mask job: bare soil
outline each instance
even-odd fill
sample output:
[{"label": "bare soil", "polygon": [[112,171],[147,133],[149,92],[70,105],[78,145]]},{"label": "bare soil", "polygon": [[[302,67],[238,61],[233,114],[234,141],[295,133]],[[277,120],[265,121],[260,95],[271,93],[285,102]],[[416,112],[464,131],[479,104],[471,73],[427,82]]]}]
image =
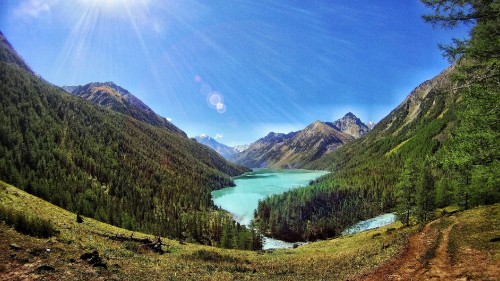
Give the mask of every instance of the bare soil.
[{"label": "bare soil", "polygon": [[454,217],[452,216],[447,219],[451,220],[450,224],[444,227],[438,227],[439,220],[429,223],[420,231],[410,236],[406,247],[397,255],[388,262],[367,275],[361,276],[358,280],[457,280],[500,280],[500,266],[497,260],[490,258],[483,252],[470,247],[460,249],[461,258],[456,263],[452,263],[449,252],[450,232],[457,223]]}]

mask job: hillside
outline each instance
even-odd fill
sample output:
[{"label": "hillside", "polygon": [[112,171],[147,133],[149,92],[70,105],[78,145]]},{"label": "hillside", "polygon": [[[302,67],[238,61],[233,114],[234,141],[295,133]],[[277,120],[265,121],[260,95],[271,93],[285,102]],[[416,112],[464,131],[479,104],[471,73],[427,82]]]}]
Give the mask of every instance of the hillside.
[{"label": "hillside", "polygon": [[[498,242],[493,242],[500,230],[498,216],[500,211],[498,205],[480,208],[443,217],[426,227],[423,232],[414,232],[417,227],[405,228],[397,223],[386,227],[336,239],[312,243],[297,248],[268,251],[248,251],[228,250],[187,243],[161,238],[164,255],[157,253],[147,246],[146,241],[154,241],[153,236],[118,228],[84,217],[82,223],[76,223],[76,215],[15,188],[0,182],[0,206],[13,212],[21,211],[26,215],[40,219],[50,220],[59,233],[49,238],[38,238],[24,235],[0,221],[0,279],[6,280],[33,279],[59,279],[72,280],[106,279],[110,280],[129,279],[140,279],[147,275],[150,280],[248,280],[373,280],[373,273],[381,272],[385,275],[399,275],[398,269],[390,266],[409,254],[417,267],[404,269],[416,280],[428,280],[428,273],[439,271],[450,281],[465,275],[471,280],[493,280],[498,273],[500,259]],[[449,245],[449,260],[454,267],[441,269],[434,261],[441,258],[439,249],[435,259],[431,250],[440,244]],[[97,251],[99,259],[83,260],[82,255]],[[418,251],[411,251],[418,241],[414,238],[427,240],[419,245]],[[436,239],[440,231],[448,234],[448,239]],[[405,247],[406,237],[410,242],[409,247]]]},{"label": "hillside", "polygon": [[19,54],[16,54],[18,53],[10,51],[13,49],[11,45],[5,37],[3,33],[0,30],[0,61],[10,63],[19,67],[31,73],[33,73],[29,66],[26,64]]},{"label": "hillside", "polygon": [[[392,111],[375,126],[373,130],[360,139],[334,154],[326,156],[308,165],[309,168],[326,167],[332,170],[336,170],[340,167],[345,168],[359,166],[364,158],[375,159],[380,159],[406,147],[414,147],[418,141],[421,151],[413,151],[415,157],[419,157],[421,152],[427,153],[447,138],[447,133],[454,123],[455,116],[449,110],[455,108],[458,97],[456,93],[449,92],[452,86],[450,79],[456,67],[452,66],[430,80],[425,81],[418,86]],[[429,128],[433,131],[427,134],[417,135]],[[347,159],[348,163],[343,162],[338,158]],[[434,138],[442,132],[441,138]]]},{"label": "hillside", "polygon": [[70,93],[99,105],[130,116],[145,123],[160,127],[185,137],[188,137],[185,133],[170,122],[165,118],[157,114],[139,99],[126,90],[112,82],[101,83],[95,82],[82,86],[65,86],[62,88]]},{"label": "hillside", "polygon": [[249,167],[293,168],[301,168],[306,166],[310,163],[328,154],[365,133],[370,129],[353,114],[349,112],[342,118],[334,122],[326,122],[316,121],[300,131],[284,134],[271,133],[250,145],[248,149],[232,158],[233,162]]},{"label": "hillside", "polygon": [[236,148],[230,147],[219,142],[209,136],[205,135],[195,136],[196,141],[200,143],[209,147],[214,150],[222,156],[227,159],[231,158],[231,157],[239,152]]},{"label": "hillside", "polygon": [[[447,91],[451,87],[450,76],[456,67],[451,67],[432,79],[423,83],[414,89],[401,104],[375,126],[373,130],[365,134],[360,138],[340,148],[334,153],[328,154],[306,165],[307,169],[327,169],[334,172],[317,180],[313,186],[292,191],[267,199],[259,205],[258,217],[263,231],[273,230],[270,234],[276,237],[293,241],[322,239],[338,235],[343,228],[359,220],[366,219],[392,210],[396,205],[396,194],[393,188],[397,183],[406,159],[417,163],[436,153],[448,137],[450,129],[454,126],[455,118],[454,112],[458,95]],[[276,224],[281,224],[287,227],[277,227]],[[281,212],[272,212],[278,208]],[[296,202],[291,204],[283,202]]]},{"label": "hillside", "polygon": [[478,67],[478,63],[464,60],[450,67],[432,79],[424,82],[414,89],[403,102],[369,132],[358,139],[304,166],[309,169],[327,169],[333,172],[319,179],[310,187],[302,188],[268,198],[259,204],[257,218],[261,231],[275,237],[291,241],[322,239],[338,235],[344,227],[354,222],[388,212],[397,212],[406,223],[410,223],[412,215],[419,221],[425,221],[432,217],[433,208],[456,204],[464,208],[485,204],[492,204],[500,201],[500,194],[496,174],[499,170],[498,128],[498,90],[495,84],[500,76],[491,76],[482,80],[484,68]]},{"label": "hillside", "polygon": [[[0,61],[0,142],[0,179],[18,186],[31,193],[41,197],[69,210],[126,228],[213,244],[221,237],[213,237],[210,233],[195,231],[194,227],[209,223],[214,206],[210,196],[210,191],[234,184],[229,176],[238,175],[248,170],[230,163],[210,149],[177,133],[141,122],[129,116],[102,108],[78,97],[73,96],[34,75],[15,60]],[[2,44],[1,54],[10,54],[2,57],[20,58],[9,44]]]}]

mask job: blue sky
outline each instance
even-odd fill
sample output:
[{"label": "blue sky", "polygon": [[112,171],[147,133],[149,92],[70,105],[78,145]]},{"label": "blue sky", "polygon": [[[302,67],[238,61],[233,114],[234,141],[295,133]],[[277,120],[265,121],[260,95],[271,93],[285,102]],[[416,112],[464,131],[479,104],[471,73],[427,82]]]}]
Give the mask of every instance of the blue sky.
[{"label": "blue sky", "polygon": [[339,0],[284,1],[280,0],[242,1],[152,0],[13,0],[0,2],[0,29],[35,72],[56,85],[80,85],[97,81],[112,81],[133,93],[161,115],[169,118],[190,136],[207,134],[228,145],[250,143],[270,132],[287,132],[300,129],[316,120],[333,121],[350,111],[365,121],[378,122],[403,100],[412,89],[425,80],[433,77],[448,66],[437,47],[437,43],[447,43],[453,37],[463,38],[468,34],[465,27],[454,30],[440,30],[422,22],[421,15],[430,12],[417,0],[352,1]]}]

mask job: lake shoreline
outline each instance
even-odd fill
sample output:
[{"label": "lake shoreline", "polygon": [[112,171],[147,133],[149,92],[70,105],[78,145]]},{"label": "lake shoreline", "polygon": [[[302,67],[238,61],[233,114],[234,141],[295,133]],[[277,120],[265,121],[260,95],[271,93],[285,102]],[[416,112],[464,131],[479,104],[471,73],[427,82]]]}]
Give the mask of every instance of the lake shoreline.
[{"label": "lake shoreline", "polygon": [[[235,186],[213,191],[212,194],[214,204],[232,214],[234,220],[243,225],[249,227],[254,217],[254,212],[258,206],[258,202],[269,196],[282,193],[299,187],[308,186],[310,182],[329,173],[328,171],[297,169],[281,169],[259,168],[239,176],[232,178],[235,182]],[[363,221],[361,221],[347,228],[343,233],[351,228],[358,229],[362,231],[392,223],[395,219],[394,215],[383,214],[383,215]],[[292,242],[275,239],[271,237],[264,236],[264,249],[291,248],[296,244],[300,244],[310,243],[307,241],[298,241]]]}]

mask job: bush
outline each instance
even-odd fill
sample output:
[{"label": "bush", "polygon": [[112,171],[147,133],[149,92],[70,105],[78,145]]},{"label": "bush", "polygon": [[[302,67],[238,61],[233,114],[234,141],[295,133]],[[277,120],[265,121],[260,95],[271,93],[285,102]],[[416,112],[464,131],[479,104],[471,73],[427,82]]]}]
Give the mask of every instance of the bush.
[{"label": "bush", "polygon": [[125,249],[126,249],[137,254],[143,254],[144,252],[144,251],[141,244],[137,242],[133,241],[125,241],[123,245]]},{"label": "bush", "polygon": [[3,206],[0,206],[0,220],[5,222],[8,225],[14,227],[15,230],[21,233],[36,237],[45,238],[51,237],[57,233],[57,231],[51,222],[48,220],[43,219],[39,217],[26,215],[26,214],[9,209]]},{"label": "bush", "polygon": [[201,249],[194,252],[191,256],[191,258],[199,260],[207,261],[212,262],[234,262],[238,261],[238,259],[234,257],[228,255],[224,255],[214,251],[205,250]]}]

